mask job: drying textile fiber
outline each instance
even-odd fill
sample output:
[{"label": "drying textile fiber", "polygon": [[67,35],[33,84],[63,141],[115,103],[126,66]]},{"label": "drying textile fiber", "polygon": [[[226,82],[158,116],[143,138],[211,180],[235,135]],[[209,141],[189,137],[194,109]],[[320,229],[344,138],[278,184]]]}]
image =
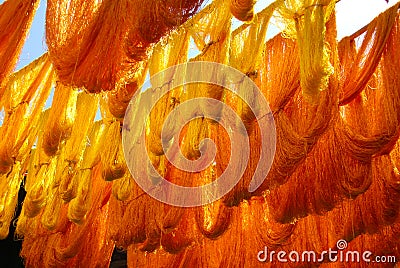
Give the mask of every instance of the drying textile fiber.
[{"label": "drying textile fiber", "polygon": [[[400,83],[400,2],[392,6],[354,34],[337,40],[335,0],[277,0],[258,13],[254,11],[255,0],[148,0],[46,0],[46,41],[48,52],[18,71],[14,70],[40,0],[9,0],[0,5],[0,104],[4,117],[0,130],[0,239],[7,238],[11,223],[16,226],[16,239],[24,239],[21,254],[26,267],[108,267],[115,248],[127,251],[128,267],[294,267],[299,265],[329,267],[370,267],[368,262],[339,264],[327,258],[284,263],[275,258],[262,263],[256,255],[262,250],[292,252],[314,251],[319,256],[328,249],[338,249],[338,241],[346,242],[346,250],[372,252],[372,256],[392,256],[394,261],[384,265],[393,268],[400,259]],[[163,73],[168,93],[161,96],[147,94],[140,89],[147,78],[178,64],[204,62],[227,65],[238,70],[255,83],[269,104],[276,131],[276,149],[270,170],[256,190],[250,191],[249,186],[262,158],[262,126],[251,105],[258,103],[253,91],[241,92],[248,102],[220,85],[208,83],[198,83],[172,88],[173,76]],[[180,207],[158,201],[140,187],[131,173],[123,145],[123,129],[140,132],[141,128],[135,124],[124,126],[124,115],[134,94],[143,98],[158,98],[143,127],[147,155],[131,151],[130,157],[145,166],[139,176],[158,186],[157,173],[170,182],[184,187],[194,187],[213,183],[234,162],[244,170],[237,184],[220,199],[202,206]],[[208,113],[223,115],[221,106],[201,102],[199,115],[182,126],[178,120],[166,120],[181,104],[198,98],[210,98],[229,107],[237,116],[233,124],[243,123],[250,149],[248,162],[243,160],[240,150],[245,144],[231,142],[230,129],[224,128],[219,120],[204,117]],[[175,167],[164,147],[177,143],[182,155],[189,160],[202,159],[205,139],[213,141],[217,152],[212,162],[203,170],[192,172]],[[21,214],[15,217],[20,186],[26,191]],[[267,41],[267,32],[272,23],[280,25],[283,31]],[[233,29],[232,20],[242,21],[242,26]],[[217,193],[202,192],[204,198]],[[51,97],[51,107],[45,107]],[[180,129],[178,139],[173,134]]]}]

